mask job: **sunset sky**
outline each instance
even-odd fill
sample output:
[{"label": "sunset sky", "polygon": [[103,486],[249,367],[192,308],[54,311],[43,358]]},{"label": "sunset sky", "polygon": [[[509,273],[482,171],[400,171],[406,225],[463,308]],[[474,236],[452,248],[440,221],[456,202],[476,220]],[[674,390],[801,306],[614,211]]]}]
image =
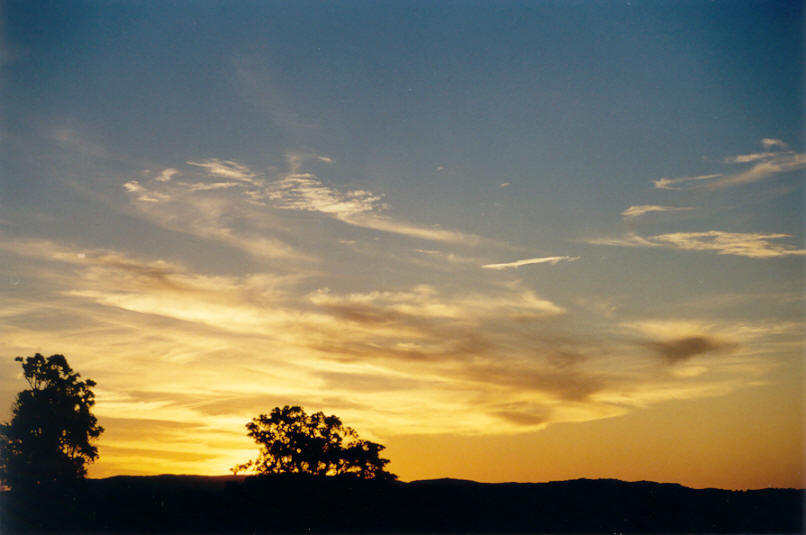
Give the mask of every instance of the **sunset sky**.
[{"label": "sunset sky", "polygon": [[362,436],[386,445],[391,470],[405,480],[450,476],[492,482],[608,477],[726,488],[800,487],[804,486],[804,260],[803,11],[799,1],[270,2],[8,1],[3,5],[0,231],[0,419],[8,418],[15,393],[26,386],[14,356],[63,353],[75,370],[97,382],[95,413],[105,430],[90,476],[172,473],[222,474],[258,452],[243,426],[253,417],[285,403],[338,415]]}]

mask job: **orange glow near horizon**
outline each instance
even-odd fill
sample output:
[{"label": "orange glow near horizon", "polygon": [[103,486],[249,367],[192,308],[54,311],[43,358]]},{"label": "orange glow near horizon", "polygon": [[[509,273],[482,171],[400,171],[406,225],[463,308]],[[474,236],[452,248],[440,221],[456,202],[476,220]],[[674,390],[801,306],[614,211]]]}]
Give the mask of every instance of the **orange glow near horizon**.
[{"label": "orange glow near horizon", "polygon": [[[610,478],[630,481],[645,480],[676,483],[695,488],[722,488],[740,490],[764,488],[804,488],[803,409],[782,404],[774,413],[765,413],[763,403],[783,402],[791,393],[767,386],[724,397],[664,404],[622,416],[579,423],[554,424],[543,430],[530,433],[499,435],[405,434],[391,435],[381,442],[388,446],[384,453],[392,461],[389,468],[405,481],[449,477],[487,482],[541,482],[583,478]],[[215,442],[203,440],[205,434],[187,436],[186,447],[160,448],[159,443],[146,450],[107,445],[134,436],[147,440],[146,434],[133,429],[123,434],[113,429],[111,436],[101,442],[100,461],[90,467],[89,477],[175,473],[206,475],[226,475],[230,467],[255,455],[256,447],[247,437],[219,435],[216,448],[228,448],[229,454],[205,454],[205,449]],[[788,389],[797,389],[792,382]]]}]

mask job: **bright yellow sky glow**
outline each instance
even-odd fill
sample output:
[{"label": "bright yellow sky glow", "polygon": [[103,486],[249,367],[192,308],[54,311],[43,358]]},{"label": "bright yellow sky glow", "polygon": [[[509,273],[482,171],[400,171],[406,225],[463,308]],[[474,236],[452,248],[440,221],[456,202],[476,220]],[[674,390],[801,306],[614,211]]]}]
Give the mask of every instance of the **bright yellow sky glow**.
[{"label": "bright yellow sky glow", "polygon": [[[108,429],[101,443],[101,458],[90,474],[222,473],[254,453],[243,426],[252,417],[277,405],[300,402],[310,409],[337,413],[365,436],[388,444],[393,467],[405,479],[450,476],[492,481],[600,477],[677,481],[697,486],[796,486],[802,475],[802,406],[787,401],[795,398],[800,362],[758,359],[757,354],[798,350],[800,323],[663,320],[618,321],[609,348],[573,341],[574,353],[561,349],[570,343],[557,333],[574,332],[567,311],[515,283],[452,297],[424,284],[406,291],[339,294],[324,288],[303,294],[301,304],[288,298],[299,279],[267,276],[207,277],[177,264],[149,262],[106,251],[81,251],[41,241],[12,243],[34,265],[55,263],[69,269],[71,290],[62,291],[57,305],[75,323],[64,329],[6,328],[6,340],[12,347],[59,347],[85,375],[98,380],[96,413]],[[57,303],[13,302],[6,314],[41,313]],[[542,329],[550,329],[559,349],[542,346],[547,360],[535,361],[529,355],[546,342],[534,336]],[[769,449],[784,453],[785,468],[770,466]],[[692,358],[688,354],[717,353],[721,361]],[[644,351],[658,352],[661,361],[646,361]],[[506,348],[507,356],[491,356],[492,347]]]}]

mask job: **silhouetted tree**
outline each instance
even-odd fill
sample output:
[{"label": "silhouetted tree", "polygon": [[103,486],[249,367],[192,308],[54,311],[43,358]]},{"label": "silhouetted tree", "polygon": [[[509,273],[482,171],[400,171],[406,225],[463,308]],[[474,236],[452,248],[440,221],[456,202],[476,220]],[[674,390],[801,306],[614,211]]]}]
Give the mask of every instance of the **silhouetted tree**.
[{"label": "silhouetted tree", "polygon": [[309,415],[299,406],[274,407],[270,415],[262,414],[247,424],[248,436],[252,437],[261,448],[259,457],[232,468],[233,473],[250,469],[260,474],[275,474],[288,473],[327,476],[350,474],[367,479],[396,479],[397,476],[384,470],[390,460],[379,457],[384,445],[360,439],[352,428],[344,426],[336,415],[326,416],[320,412]]},{"label": "silhouetted tree", "polygon": [[79,479],[86,475],[86,464],[94,461],[98,456],[97,449],[92,443],[103,432],[91,410],[95,402],[92,389],[96,384],[93,380],[80,381],[80,374],[74,372],[63,355],[53,355],[47,358],[38,353],[33,357],[15,357],[16,361],[22,362],[24,376],[30,388],[19,392],[12,408],[12,421],[0,425],[0,478],[7,485],[13,488],[25,485],[38,486],[51,482],[63,482]]}]

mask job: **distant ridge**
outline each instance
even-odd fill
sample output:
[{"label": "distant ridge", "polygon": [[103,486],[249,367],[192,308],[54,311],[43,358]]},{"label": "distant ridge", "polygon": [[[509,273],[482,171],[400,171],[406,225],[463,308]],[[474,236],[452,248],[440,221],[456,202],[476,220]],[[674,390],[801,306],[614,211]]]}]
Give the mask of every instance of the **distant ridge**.
[{"label": "distant ridge", "polygon": [[[627,481],[611,478],[582,478],[541,482],[482,482],[466,479],[445,477],[441,478],[413,480],[408,482],[394,482],[399,485],[426,486],[438,487],[471,485],[482,486],[555,486],[593,485],[602,486],[612,485],[617,486],[634,486],[675,488],[693,491],[748,492],[757,492],[778,490],[799,491],[803,493],[804,489],[769,487],[757,489],[722,489],[713,487],[697,488],[671,482],[656,482],[647,480]],[[101,478],[88,478],[87,481],[128,483],[136,485],[143,485],[149,482],[159,482],[169,486],[187,486],[198,485],[198,490],[207,487],[224,488],[228,483],[241,482],[253,476],[245,475],[217,475],[213,476],[188,474],[160,474],[158,475],[120,475]]]},{"label": "distant ridge", "polygon": [[477,485],[482,484],[486,484],[471,480],[463,479],[451,478],[447,477],[445,478],[415,480],[408,482],[408,484],[415,485],[452,485],[473,484]]},{"label": "distant ridge", "polygon": [[657,482],[646,480],[628,481],[611,478],[581,478],[543,482],[519,482],[515,481],[501,482],[479,482],[474,480],[446,477],[442,478],[412,480],[406,484],[414,485],[459,485],[463,484],[478,485],[554,485],[571,484],[594,483],[622,485],[645,485],[666,486],[692,490],[719,490],[727,492],[745,492],[759,490],[805,490],[801,489],[770,487],[765,487],[761,489],[746,489],[742,490],[724,489],[713,487],[698,488],[685,486],[679,483],[669,482]]}]

